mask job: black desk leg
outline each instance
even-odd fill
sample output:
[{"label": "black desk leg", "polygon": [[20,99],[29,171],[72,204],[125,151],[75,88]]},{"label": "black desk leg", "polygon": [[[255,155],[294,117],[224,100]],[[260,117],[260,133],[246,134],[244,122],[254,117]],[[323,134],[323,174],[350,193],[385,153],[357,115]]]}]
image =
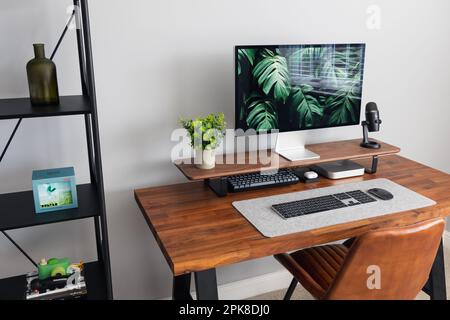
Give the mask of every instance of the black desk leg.
[{"label": "black desk leg", "polygon": [[190,273],[178,276],[174,276],[173,281],[173,289],[172,296],[173,300],[193,300],[190,291],[191,277],[191,273]]},{"label": "black desk leg", "polygon": [[447,300],[446,293],[445,271],[444,258],[443,243],[441,238],[441,242],[435,258],[429,278],[428,282],[426,286],[429,295],[431,300]]},{"label": "black desk leg", "polygon": [[197,300],[218,300],[218,292],[216,275],[216,271],[213,267],[213,269],[205,270],[206,271],[195,272],[195,281],[197,296]]}]

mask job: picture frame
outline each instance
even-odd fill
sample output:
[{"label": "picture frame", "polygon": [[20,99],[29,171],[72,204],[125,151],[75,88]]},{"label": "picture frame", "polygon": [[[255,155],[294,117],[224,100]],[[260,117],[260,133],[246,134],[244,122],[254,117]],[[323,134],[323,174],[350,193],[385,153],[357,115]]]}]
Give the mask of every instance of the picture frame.
[{"label": "picture frame", "polygon": [[37,214],[75,208],[78,207],[78,203],[74,167],[65,167],[63,168],[59,168],[40,170],[34,170],[32,176],[33,195],[34,199],[35,210]]}]

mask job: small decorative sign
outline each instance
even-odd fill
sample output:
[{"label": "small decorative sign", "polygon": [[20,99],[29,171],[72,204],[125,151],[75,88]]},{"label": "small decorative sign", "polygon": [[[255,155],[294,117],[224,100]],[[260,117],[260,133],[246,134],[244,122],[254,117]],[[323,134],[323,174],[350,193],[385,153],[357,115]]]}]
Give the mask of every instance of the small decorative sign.
[{"label": "small decorative sign", "polygon": [[59,168],[42,170],[34,170],[32,176],[33,193],[36,213],[42,213],[78,207],[76,187],[74,168],[72,167],[67,167],[63,168]]}]

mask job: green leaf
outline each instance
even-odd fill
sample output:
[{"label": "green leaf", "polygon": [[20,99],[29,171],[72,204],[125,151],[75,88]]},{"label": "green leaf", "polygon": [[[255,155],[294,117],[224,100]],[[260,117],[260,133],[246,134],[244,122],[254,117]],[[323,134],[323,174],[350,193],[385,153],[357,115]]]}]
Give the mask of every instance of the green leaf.
[{"label": "green leaf", "polygon": [[315,124],[316,120],[319,120],[323,115],[323,109],[319,102],[316,98],[306,93],[313,91],[313,87],[309,85],[301,85],[303,86],[293,88],[291,98],[291,105],[296,108],[298,113],[299,121],[300,128],[306,128],[311,127]]},{"label": "green leaf", "polygon": [[238,49],[238,75],[240,75],[242,69],[241,64],[245,63],[245,61],[250,64],[249,65],[253,66],[256,54],[256,49],[252,49],[250,48],[248,49]]},{"label": "green leaf", "polygon": [[285,103],[290,93],[290,82],[288,69],[286,59],[282,56],[275,54],[269,50],[265,50],[262,54],[263,58],[256,65],[253,70],[253,74],[263,92],[268,96],[273,89],[273,96],[277,101]]},{"label": "green leaf", "polygon": [[278,128],[278,116],[272,101],[263,98],[256,95],[252,95],[247,101],[248,105],[249,113],[246,120],[248,126],[258,131],[267,131]]},{"label": "green leaf", "polygon": [[356,106],[358,98],[355,92],[358,81],[351,81],[345,86],[337,91],[335,95],[328,98],[326,104],[331,111],[330,124],[333,125],[338,125],[345,124],[351,122],[357,122],[358,120],[356,117]]}]

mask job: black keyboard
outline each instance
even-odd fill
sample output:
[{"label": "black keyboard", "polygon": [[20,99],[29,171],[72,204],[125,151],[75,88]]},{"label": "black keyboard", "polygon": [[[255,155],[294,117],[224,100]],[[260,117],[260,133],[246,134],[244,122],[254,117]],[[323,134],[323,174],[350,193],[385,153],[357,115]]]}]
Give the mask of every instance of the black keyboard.
[{"label": "black keyboard", "polygon": [[272,205],[272,209],[278,213],[284,219],[320,212],[364,204],[377,201],[377,200],[361,190],[352,191],[322,196],[289,202]]},{"label": "black keyboard", "polygon": [[299,182],[299,178],[294,174],[293,170],[289,169],[280,169],[276,171],[271,171],[252,173],[240,175],[231,176],[227,178],[230,192],[243,191],[268,187],[278,186],[292,184]]}]

